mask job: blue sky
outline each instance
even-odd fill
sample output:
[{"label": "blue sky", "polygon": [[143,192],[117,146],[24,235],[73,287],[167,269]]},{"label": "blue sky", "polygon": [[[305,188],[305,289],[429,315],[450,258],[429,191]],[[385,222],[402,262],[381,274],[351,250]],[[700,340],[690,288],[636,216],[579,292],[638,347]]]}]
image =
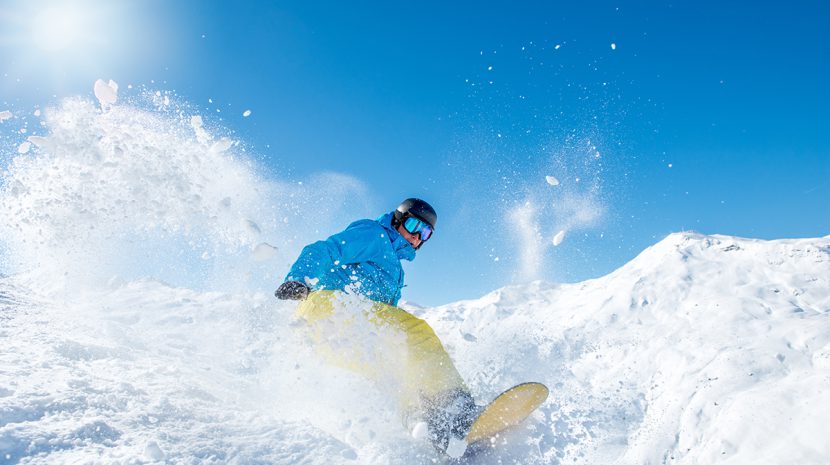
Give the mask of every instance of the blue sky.
[{"label": "blue sky", "polygon": [[[589,6],[570,2],[294,2],[63,2],[88,22],[83,37],[44,46],[29,33],[39,14],[56,2],[5,1],[1,8],[0,60],[6,66],[0,79],[0,100],[14,108],[43,106],[69,95],[91,95],[91,83],[100,77],[172,92],[199,107],[241,138],[263,166],[263,175],[298,182],[325,170],[350,175],[366,185],[377,208],[364,214],[373,218],[411,194],[431,201],[439,212],[438,234],[406,268],[409,282],[403,297],[429,305],[474,297],[508,283],[540,278],[556,282],[571,282],[605,275],[669,233],[684,230],[770,239],[830,235],[830,90],[830,43],[825,32],[830,10],[826,2],[635,2],[592,2]],[[556,247],[550,241],[562,229],[566,238]],[[560,186],[546,184],[546,175],[557,177]],[[517,210],[528,223],[517,228]]]}]

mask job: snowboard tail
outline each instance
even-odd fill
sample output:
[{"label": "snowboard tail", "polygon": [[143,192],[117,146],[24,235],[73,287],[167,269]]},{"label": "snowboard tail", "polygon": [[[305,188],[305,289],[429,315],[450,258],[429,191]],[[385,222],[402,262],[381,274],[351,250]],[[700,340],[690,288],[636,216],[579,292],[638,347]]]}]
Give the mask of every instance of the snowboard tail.
[{"label": "snowboard tail", "polygon": [[549,392],[548,388],[540,383],[531,382],[517,385],[502,393],[487,405],[474,421],[465,438],[465,443],[470,444],[488,439],[509,428],[521,423],[547,399]]},{"label": "snowboard tail", "polygon": [[448,457],[459,460],[462,456],[468,456],[483,448],[488,440],[495,437],[500,433],[519,424],[534,412],[547,398],[549,394],[549,389],[541,383],[532,382],[520,384],[509,389],[498,396],[481,410],[472,421],[463,438],[451,435],[441,448]]}]

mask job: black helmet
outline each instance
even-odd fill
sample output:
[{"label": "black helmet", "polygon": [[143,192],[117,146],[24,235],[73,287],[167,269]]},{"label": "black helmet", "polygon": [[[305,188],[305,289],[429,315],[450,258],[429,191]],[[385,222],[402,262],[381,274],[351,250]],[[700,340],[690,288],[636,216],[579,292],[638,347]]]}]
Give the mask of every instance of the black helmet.
[{"label": "black helmet", "polygon": [[402,223],[403,220],[411,216],[419,219],[429,224],[434,231],[437,221],[437,214],[431,205],[421,199],[413,198],[408,198],[401,203],[394,212],[394,216],[396,225]]}]

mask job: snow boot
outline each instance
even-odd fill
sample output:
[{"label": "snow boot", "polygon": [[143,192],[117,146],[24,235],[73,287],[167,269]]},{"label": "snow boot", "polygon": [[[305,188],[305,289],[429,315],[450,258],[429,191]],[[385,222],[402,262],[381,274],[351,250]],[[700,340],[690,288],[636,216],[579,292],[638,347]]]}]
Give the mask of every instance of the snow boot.
[{"label": "snow boot", "polygon": [[423,419],[426,423],[427,429],[427,437],[436,449],[454,458],[459,458],[467,447],[464,439],[472,424],[482,410],[481,406],[476,405],[470,393],[461,389],[454,389],[440,394],[423,402]]}]

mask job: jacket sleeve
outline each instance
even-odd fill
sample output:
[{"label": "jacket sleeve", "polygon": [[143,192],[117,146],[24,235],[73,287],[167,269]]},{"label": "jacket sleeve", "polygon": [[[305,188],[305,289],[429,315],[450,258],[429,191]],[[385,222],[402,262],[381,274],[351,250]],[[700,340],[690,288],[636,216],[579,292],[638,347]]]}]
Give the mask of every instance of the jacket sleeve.
[{"label": "jacket sleeve", "polygon": [[327,241],[318,241],[304,247],[299,256],[290,269],[284,281],[296,281],[303,282],[315,290],[320,288],[322,284],[318,284],[319,279],[325,276],[324,273],[331,269],[334,260],[332,258],[332,251]]},{"label": "jacket sleeve", "polygon": [[[338,266],[374,261],[379,255],[384,253],[384,242],[389,240],[384,229],[378,227],[377,223],[370,220],[362,220],[351,224],[346,230],[331,236],[327,240],[315,242],[304,247],[299,256],[287,274],[285,281],[303,281],[313,289],[327,288],[332,269]],[[310,282],[304,279],[310,277]]]}]

